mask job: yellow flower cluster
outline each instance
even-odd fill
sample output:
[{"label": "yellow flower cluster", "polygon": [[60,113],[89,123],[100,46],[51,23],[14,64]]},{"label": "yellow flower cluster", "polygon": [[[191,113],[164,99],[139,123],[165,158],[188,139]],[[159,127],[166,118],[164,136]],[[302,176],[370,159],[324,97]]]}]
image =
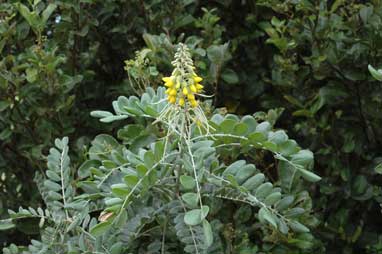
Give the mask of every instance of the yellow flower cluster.
[{"label": "yellow flower cluster", "polygon": [[187,77],[181,76],[175,76],[175,75],[168,77],[164,77],[162,80],[166,83],[164,84],[167,88],[166,93],[168,96],[168,101],[173,104],[179,103],[177,104],[182,107],[186,104],[187,100],[192,107],[198,107],[198,102],[195,98],[195,93],[199,93],[203,90],[203,86],[198,82],[202,82],[202,78],[198,76],[194,73],[193,73],[186,76]]}]

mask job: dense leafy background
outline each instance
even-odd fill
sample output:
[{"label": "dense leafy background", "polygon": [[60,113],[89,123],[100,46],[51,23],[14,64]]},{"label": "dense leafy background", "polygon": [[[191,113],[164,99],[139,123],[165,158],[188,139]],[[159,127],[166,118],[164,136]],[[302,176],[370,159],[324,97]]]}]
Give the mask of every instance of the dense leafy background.
[{"label": "dense leafy background", "polygon": [[[312,150],[315,155],[315,170],[324,178],[321,182],[311,186],[310,191],[320,224],[314,231],[318,244],[326,249],[326,253],[378,253],[382,252],[381,215],[381,161],[381,124],[382,84],[372,78],[367,69],[368,63],[379,68],[382,64],[382,1],[326,1],[322,0],[194,1],[128,0],[82,1],[11,1],[0,3],[0,127],[1,215],[7,218],[7,209],[41,203],[33,178],[35,172],[45,170],[45,156],[55,137],[70,136],[73,153],[72,161],[79,164],[84,158],[83,149],[98,132],[116,130],[118,123],[111,125],[100,124],[89,116],[92,110],[110,108],[110,103],[118,95],[129,95],[141,92],[132,88],[142,84],[156,87],[160,83],[161,73],[168,74],[176,42],[186,42],[190,47],[201,76],[205,79],[206,91],[211,94],[215,93],[214,105],[239,114],[276,109],[269,114],[275,119],[281,114],[276,126],[283,128],[303,146]],[[4,244],[12,242],[24,243],[26,237],[20,238],[18,231],[0,235]],[[33,234],[33,228],[27,226],[18,228],[24,235]]]}]

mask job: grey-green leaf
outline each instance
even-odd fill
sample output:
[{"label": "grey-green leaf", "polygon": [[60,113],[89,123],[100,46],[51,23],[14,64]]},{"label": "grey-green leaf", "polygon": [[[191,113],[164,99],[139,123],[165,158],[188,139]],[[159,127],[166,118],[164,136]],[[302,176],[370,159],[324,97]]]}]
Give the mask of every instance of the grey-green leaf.
[{"label": "grey-green leaf", "polygon": [[195,179],[192,177],[187,175],[183,175],[181,176],[180,177],[180,182],[183,188],[184,187],[186,189],[192,189],[194,188],[196,183],[195,184]]},{"label": "grey-green leaf", "polygon": [[382,81],[382,71],[381,69],[377,70],[372,66],[370,65],[368,65],[368,69],[370,73],[376,80],[381,81]]},{"label": "grey-green leaf", "polygon": [[249,190],[253,190],[257,188],[260,184],[262,184],[265,178],[264,174],[260,173],[253,176],[246,181],[242,186]]},{"label": "grey-green leaf", "polygon": [[321,180],[321,177],[317,175],[310,171],[300,168],[299,169],[300,174],[301,172],[302,177],[308,181],[312,182],[316,182]]},{"label": "grey-green leaf", "polygon": [[90,233],[94,236],[96,237],[100,236],[106,232],[111,226],[112,225],[111,221],[104,221],[106,222],[102,222],[94,226],[90,229]]},{"label": "grey-green leaf", "polygon": [[270,206],[274,204],[281,199],[281,193],[279,192],[275,192],[271,194],[266,197],[264,201],[265,204]]},{"label": "grey-green leaf", "polygon": [[212,245],[213,241],[213,236],[212,229],[210,224],[207,220],[203,220],[203,225],[204,239],[205,246],[208,247]]},{"label": "grey-green leaf", "polygon": [[197,207],[199,199],[197,193],[186,193],[182,195],[182,199],[186,204],[192,208],[193,208]]},{"label": "grey-green leaf", "polygon": [[207,215],[209,211],[209,207],[207,206],[203,206],[202,209],[194,209],[187,212],[186,213],[184,217],[184,221],[187,225],[194,226],[195,226],[201,223],[202,221]]},{"label": "grey-green leaf", "polygon": [[267,208],[263,207],[259,210],[258,216],[259,214],[259,220],[264,223],[266,221],[272,225],[273,227],[277,229],[277,219]]},{"label": "grey-green leaf", "polygon": [[0,220],[0,231],[4,230],[8,230],[15,227],[15,226],[12,221],[12,219],[3,219],[5,220]]},{"label": "grey-green leaf", "polygon": [[260,199],[264,198],[270,194],[272,190],[273,186],[270,182],[265,182],[267,183],[264,183],[258,187],[255,193],[255,196]]},{"label": "grey-green leaf", "polygon": [[288,223],[290,224],[289,225],[292,230],[298,233],[306,233],[310,231],[309,228],[308,228],[304,225],[296,221],[292,221]]}]

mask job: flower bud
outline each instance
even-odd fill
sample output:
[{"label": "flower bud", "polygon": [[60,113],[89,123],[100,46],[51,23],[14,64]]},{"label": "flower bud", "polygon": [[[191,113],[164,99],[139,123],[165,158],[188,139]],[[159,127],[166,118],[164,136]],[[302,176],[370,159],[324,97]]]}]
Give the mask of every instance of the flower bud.
[{"label": "flower bud", "polygon": [[192,107],[197,107],[198,105],[198,101],[194,100],[190,100],[190,103]]},{"label": "flower bud", "polygon": [[191,100],[195,100],[195,96],[192,94],[188,94],[187,98],[189,99],[187,100],[193,101]]},{"label": "flower bud", "polygon": [[177,93],[176,88],[175,90],[174,88],[170,90],[169,95],[172,96],[176,96]]},{"label": "flower bud", "polygon": [[176,97],[174,96],[169,96],[168,99],[169,102],[173,104],[175,104],[176,100]]},{"label": "flower bud", "polygon": [[200,78],[202,77],[196,76],[193,78],[195,83],[198,83],[202,81],[204,79]]},{"label": "flower bud", "polygon": [[190,85],[190,90],[195,93],[196,91],[197,93],[197,90],[195,86],[196,85],[191,84],[193,85]]},{"label": "flower bud", "polygon": [[184,106],[185,102],[184,98],[180,98],[178,103],[179,103],[180,106]]}]

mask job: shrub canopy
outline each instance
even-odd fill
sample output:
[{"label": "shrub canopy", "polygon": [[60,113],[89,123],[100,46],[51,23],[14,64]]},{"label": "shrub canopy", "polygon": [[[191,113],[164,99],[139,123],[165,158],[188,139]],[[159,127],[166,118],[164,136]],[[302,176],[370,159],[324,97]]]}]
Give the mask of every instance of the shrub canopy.
[{"label": "shrub canopy", "polygon": [[[265,0],[234,1],[96,0],[64,1],[12,0],[0,4],[0,215],[2,219],[0,237],[5,253],[79,253],[97,251],[104,253],[190,253],[198,246],[208,253],[378,253],[382,251],[381,219],[382,129],[381,107],[382,53],[382,2],[305,0],[297,1]],[[218,177],[219,184],[207,173],[199,176],[200,190],[189,188],[195,176],[187,163],[171,157],[166,163],[190,170],[183,174],[166,175],[166,166],[154,167],[157,175],[151,176],[151,162],[158,163],[158,149],[170,154],[184,144],[173,135],[169,141],[175,147],[161,148],[167,127],[144,116],[158,117],[162,110],[160,99],[167,96],[162,87],[162,78],[172,76],[174,55],[180,42],[188,47],[197,73],[202,79],[203,93],[212,97],[197,97],[213,133],[243,137],[205,137],[191,146],[205,171]],[[190,226],[196,242],[190,243],[182,228]],[[259,183],[241,188],[252,176]],[[256,196],[257,200],[270,206],[260,206],[245,194]],[[122,167],[127,156],[133,156],[127,160],[135,166]],[[238,169],[247,169],[248,175],[242,176]],[[171,182],[172,177],[179,177],[179,181]],[[204,203],[195,207],[195,200]],[[117,199],[128,200],[121,205]],[[134,188],[137,177],[140,184]],[[162,239],[164,229],[168,234]],[[207,151],[197,152],[202,147]]]}]

